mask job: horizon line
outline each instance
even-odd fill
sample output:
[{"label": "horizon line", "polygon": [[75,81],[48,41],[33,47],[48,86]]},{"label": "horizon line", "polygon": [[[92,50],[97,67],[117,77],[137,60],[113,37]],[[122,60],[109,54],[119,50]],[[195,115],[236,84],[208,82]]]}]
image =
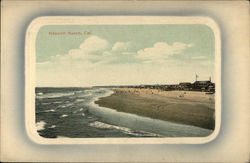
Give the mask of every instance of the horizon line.
[{"label": "horizon line", "polygon": [[[126,84],[117,85],[119,84],[115,85],[101,85],[85,86],[35,86],[35,88],[47,88],[45,87],[50,88],[66,88],[64,87],[71,88],[83,88],[98,87],[111,87],[126,86],[134,86],[149,85],[179,85],[181,83],[192,83],[197,82],[195,81],[193,82],[180,82],[176,84],[177,83],[173,84],[132,84],[124,85]],[[199,81],[210,81],[210,80],[196,80]],[[211,81],[213,84],[214,82],[211,80]]]}]

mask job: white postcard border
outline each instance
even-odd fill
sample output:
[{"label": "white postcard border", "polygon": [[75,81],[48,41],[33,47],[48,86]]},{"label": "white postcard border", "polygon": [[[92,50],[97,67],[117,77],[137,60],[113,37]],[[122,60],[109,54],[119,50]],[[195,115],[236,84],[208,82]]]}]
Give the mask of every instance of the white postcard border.
[{"label": "white postcard border", "polygon": [[[174,16],[49,16],[45,17],[39,17],[33,20],[29,26],[26,33],[25,50],[25,127],[30,139],[39,144],[200,144],[207,143],[215,139],[219,133],[221,124],[221,37],[219,28],[216,22],[212,19],[208,17],[194,16],[190,17]],[[35,46],[35,42],[38,31],[42,26],[49,25],[85,25],[126,25],[131,24],[137,25],[142,24],[146,24],[150,25],[155,24],[201,24],[206,25],[213,30],[215,39],[215,82],[216,86],[215,101],[215,128],[213,133],[206,137],[193,137],[171,138],[71,138],[49,139],[39,136],[35,126],[35,53],[36,55]]]}]

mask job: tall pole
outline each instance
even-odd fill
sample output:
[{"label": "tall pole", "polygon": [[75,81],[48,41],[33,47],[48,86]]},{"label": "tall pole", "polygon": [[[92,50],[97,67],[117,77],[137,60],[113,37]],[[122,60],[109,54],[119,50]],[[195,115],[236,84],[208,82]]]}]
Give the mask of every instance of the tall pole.
[{"label": "tall pole", "polygon": [[198,78],[198,77],[197,73],[196,76],[196,82]]}]

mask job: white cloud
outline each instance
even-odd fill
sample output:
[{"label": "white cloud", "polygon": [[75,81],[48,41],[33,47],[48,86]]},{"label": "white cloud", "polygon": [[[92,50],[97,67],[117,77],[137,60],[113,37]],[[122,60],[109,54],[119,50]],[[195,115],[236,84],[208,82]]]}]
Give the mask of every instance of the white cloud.
[{"label": "white cloud", "polygon": [[171,45],[168,44],[164,42],[158,42],[154,44],[153,47],[146,48],[137,52],[137,56],[135,57],[146,60],[161,61],[168,58],[171,55],[177,54],[182,52],[188,48],[192,47],[193,46],[192,44],[188,44],[177,42],[176,42]]},{"label": "white cloud", "polygon": [[[107,50],[110,50],[110,45],[108,41],[99,37],[95,36],[91,36],[83,41],[79,47],[79,49],[71,49],[67,54],[63,55],[57,55],[50,58],[55,62],[71,62],[75,60],[78,61],[83,61],[87,62],[88,61],[93,62],[97,62],[97,61],[102,59],[103,56],[107,53]],[[105,51],[106,53],[104,53]]]},{"label": "white cloud", "polygon": [[129,42],[117,42],[113,45],[112,50],[113,51],[117,52],[121,52],[128,51],[129,50],[130,44]]},{"label": "white cloud", "polygon": [[120,54],[129,55],[133,55],[137,53],[133,52],[123,52]]},{"label": "white cloud", "polygon": [[[124,54],[128,55],[135,54],[127,51],[131,45],[130,44],[129,42],[115,42],[111,49],[109,42],[108,41],[103,39],[96,36],[93,36],[87,39],[81,44],[79,49],[73,49],[69,51],[66,55],[59,56],[58,60],[63,61],[70,60],[70,61],[74,60],[79,61],[88,61],[93,63],[97,63],[98,62],[100,64],[113,62],[114,63],[121,60],[122,59],[120,55],[120,54]],[[92,46],[92,45],[92,44],[96,46]],[[89,45],[88,47],[86,46]]]},{"label": "white cloud", "polygon": [[[159,64],[157,63],[162,63],[162,59],[167,59],[168,56],[179,53],[192,46],[191,44],[177,43],[170,45],[164,42],[160,42],[156,43],[151,47],[140,50],[136,52],[128,51],[132,43],[126,42],[116,42],[112,47],[108,41],[96,36],[91,36],[83,41],[83,42],[78,49],[71,49],[66,55],[58,55],[51,57],[51,60],[43,63],[37,63],[37,85],[42,86],[87,86],[94,85],[127,84],[164,83],[170,79],[161,74],[171,74],[169,73],[178,74],[176,73],[187,74],[193,72],[193,71],[184,70],[178,71],[179,66],[174,63],[171,64],[171,60],[165,60],[164,64],[167,63],[169,65],[167,69],[163,64]],[[134,63],[132,64],[122,64],[124,63]],[[176,79],[177,82],[182,79]],[[149,67],[149,63],[153,63]],[[169,82],[176,82],[174,80]]]},{"label": "white cloud", "polygon": [[[87,53],[81,49],[72,49],[74,50],[70,50],[68,54],[64,56],[66,58],[64,59],[73,60],[78,60],[93,61],[100,60],[102,57],[102,52],[101,52],[98,54],[91,54]],[[63,58],[62,56],[61,58]]]},{"label": "white cloud", "polygon": [[83,64],[87,62],[89,64],[93,63],[93,64],[118,63],[134,62],[138,62],[138,59],[142,59],[143,63],[160,62],[158,63],[166,62],[166,59],[171,55],[177,54],[183,52],[184,50],[193,46],[192,44],[188,44],[176,42],[171,45],[164,42],[157,42],[151,47],[140,50],[136,52],[130,52],[129,49],[131,46],[131,42],[117,42],[113,44],[111,49],[110,43],[106,40],[102,38],[95,36],[91,36],[83,41],[83,42],[78,49],[71,49],[67,54],[63,55],[58,55],[51,57],[52,61],[53,62],[58,64],[64,62],[62,63],[71,62],[69,63],[76,62],[80,62]]},{"label": "white cloud", "polygon": [[80,49],[85,52],[89,53],[91,52],[102,51],[108,48],[109,46],[109,42],[106,40],[96,36],[92,36],[88,38],[80,45]]}]

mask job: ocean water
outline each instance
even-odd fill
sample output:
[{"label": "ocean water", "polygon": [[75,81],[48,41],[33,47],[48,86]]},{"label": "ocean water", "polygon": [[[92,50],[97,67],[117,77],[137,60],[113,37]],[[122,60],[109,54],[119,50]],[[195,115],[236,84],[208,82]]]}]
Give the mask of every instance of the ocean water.
[{"label": "ocean water", "polygon": [[110,88],[104,88],[94,87],[92,88],[36,88],[36,125],[37,131],[42,137],[49,138],[69,137],[72,138],[93,138],[116,137],[202,137],[207,136],[213,132],[212,130],[205,129],[193,126],[169,122],[128,113],[119,112],[113,109],[101,107],[94,103],[98,98],[111,95],[114,91]]}]

